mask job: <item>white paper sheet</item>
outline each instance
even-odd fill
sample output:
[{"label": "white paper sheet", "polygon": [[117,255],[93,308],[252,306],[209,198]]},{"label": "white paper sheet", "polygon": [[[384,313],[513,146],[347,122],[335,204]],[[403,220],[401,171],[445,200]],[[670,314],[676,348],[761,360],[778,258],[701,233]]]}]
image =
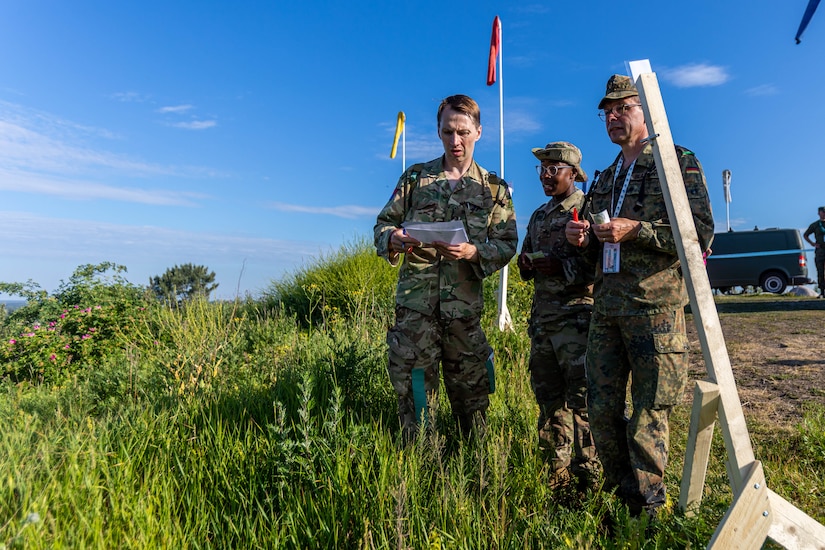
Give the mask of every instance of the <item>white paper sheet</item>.
[{"label": "white paper sheet", "polygon": [[459,220],[445,222],[406,222],[402,224],[407,234],[425,244],[430,244],[435,241],[441,241],[450,244],[456,244],[467,242],[468,238],[463,223]]}]

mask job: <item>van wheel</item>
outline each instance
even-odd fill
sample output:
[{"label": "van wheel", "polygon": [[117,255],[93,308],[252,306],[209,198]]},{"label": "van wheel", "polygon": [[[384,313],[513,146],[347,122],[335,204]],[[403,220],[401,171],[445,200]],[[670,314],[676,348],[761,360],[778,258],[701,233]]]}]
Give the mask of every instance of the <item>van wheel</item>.
[{"label": "van wheel", "polygon": [[760,285],[764,291],[776,294],[782,294],[786,289],[788,282],[785,276],[780,272],[772,271],[763,275],[760,281]]}]

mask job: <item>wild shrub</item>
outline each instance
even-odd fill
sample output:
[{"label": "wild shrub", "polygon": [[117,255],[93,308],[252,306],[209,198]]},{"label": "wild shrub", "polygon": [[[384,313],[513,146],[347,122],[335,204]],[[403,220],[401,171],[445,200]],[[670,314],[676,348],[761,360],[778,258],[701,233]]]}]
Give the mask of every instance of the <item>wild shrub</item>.
[{"label": "wild shrub", "polygon": [[79,266],[67,282],[63,282],[53,294],[49,295],[34,282],[20,283],[0,283],[0,292],[27,298],[27,304],[8,315],[0,326],[0,360],[3,375],[17,382],[26,380],[33,383],[56,382],[85,365],[92,365],[111,355],[121,355],[123,336],[131,330],[148,305],[144,290],[128,282],[121,274],[126,271],[125,267],[108,262]]},{"label": "wild shrub", "polygon": [[318,325],[338,316],[351,319],[370,317],[379,318],[390,318],[394,311],[394,292],[397,279],[397,270],[389,265],[386,260],[377,256],[373,244],[364,237],[344,245],[338,250],[322,256],[311,264],[298,270],[279,281],[274,281],[264,293],[264,301],[271,306],[295,316],[304,325]]},{"label": "wild shrub", "polygon": [[174,308],[162,306],[153,307],[139,325],[134,326],[129,336],[129,347],[142,353],[142,359],[159,368],[166,383],[166,389],[171,393],[189,396],[204,392],[210,393],[214,388],[214,384],[230,371],[230,366],[240,363],[243,339],[241,335],[246,326],[246,318],[239,313],[238,303],[226,302],[209,303],[205,296],[195,296]]}]

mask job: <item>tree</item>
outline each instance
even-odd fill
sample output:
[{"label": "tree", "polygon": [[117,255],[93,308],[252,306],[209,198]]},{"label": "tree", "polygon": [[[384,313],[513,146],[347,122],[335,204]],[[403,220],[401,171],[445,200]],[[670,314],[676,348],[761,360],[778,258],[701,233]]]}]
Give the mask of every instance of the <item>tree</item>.
[{"label": "tree", "polygon": [[202,296],[208,298],[210,293],[220,285],[214,282],[216,276],[214,272],[209,272],[207,266],[189,264],[188,263],[167,269],[163,275],[150,277],[150,289],[158,299],[167,303],[174,307],[197,296]]}]

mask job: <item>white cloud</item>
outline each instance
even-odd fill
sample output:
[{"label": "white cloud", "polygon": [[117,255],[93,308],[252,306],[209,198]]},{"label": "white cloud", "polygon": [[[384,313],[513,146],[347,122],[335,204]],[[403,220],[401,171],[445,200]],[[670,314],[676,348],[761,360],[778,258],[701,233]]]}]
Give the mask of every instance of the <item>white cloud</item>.
[{"label": "white cloud", "polygon": [[693,87],[716,86],[724,84],[731,78],[724,67],[713,65],[698,63],[696,64],[690,64],[665,70],[663,75],[666,80],[678,87]]},{"label": "white cloud", "polygon": [[215,297],[232,297],[237,286],[253,290],[267,286],[268,282],[300,264],[328,251],[329,246],[316,242],[194,232],[151,226],[127,225],[45,217],[24,212],[0,211],[0,257],[5,258],[0,267],[0,281],[23,281],[32,279],[44,288],[54,290],[61,279],[66,280],[78,265],[111,261],[128,267],[128,280],[138,284],[148,284],[149,277],[162,273],[174,264],[189,263],[205,265],[216,272],[221,286]]},{"label": "white cloud", "polygon": [[199,120],[201,121],[180,122],[171,124],[171,126],[184,129],[193,130],[202,130],[214,127],[217,125],[217,121],[213,120]]},{"label": "white cloud", "polygon": [[778,88],[772,84],[763,84],[749,89],[748,88],[745,92],[746,95],[761,97],[762,96],[770,96],[777,95],[779,92]]},{"label": "white cloud", "polygon": [[543,127],[530,112],[518,109],[505,110],[504,118],[505,122],[505,131],[509,134],[530,134],[539,130]]},{"label": "white cloud", "polygon": [[349,219],[353,219],[363,217],[373,217],[377,215],[381,207],[366,207],[350,205],[346,205],[331,207],[310,206],[296,205],[279,202],[270,202],[267,206],[278,211],[293,212],[322,215],[329,215]]},{"label": "white cloud", "polygon": [[134,102],[141,103],[147,101],[148,97],[144,95],[137,92],[117,92],[110,95],[111,98],[122,102]]},{"label": "white cloud", "polygon": [[102,199],[160,205],[191,205],[206,195],[160,189],[143,189],[135,185],[114,185],[100,181],[131,181],[137,178],[155,178],[159,176],[180,178],[221,176],[210,169],[203,167],[184,167],[153,164],[104,150],[95,145],[101,139],[112,139],[112,134],[106,130],[80,125],[43,112],[24,108],[18,105],[0,101],[0,189],[81,199]]},{"label": "white cloud", "polygon": [[0,169],[0,190],[55,196],[77,200],[101,199],[162,206],[196,206],[199,200],[209,197],[200,193],[180,192],[163,190],[117,187],[86,180],[61,178],[57,176],[45,176],[19,171],[11,171]]},{"label": "white cloud", "polygon": [[183,105],[171,106],[167,106],[159,108],[156,112],[163,113],[182,113],[193,109],[192,105],[185,104]]}]

